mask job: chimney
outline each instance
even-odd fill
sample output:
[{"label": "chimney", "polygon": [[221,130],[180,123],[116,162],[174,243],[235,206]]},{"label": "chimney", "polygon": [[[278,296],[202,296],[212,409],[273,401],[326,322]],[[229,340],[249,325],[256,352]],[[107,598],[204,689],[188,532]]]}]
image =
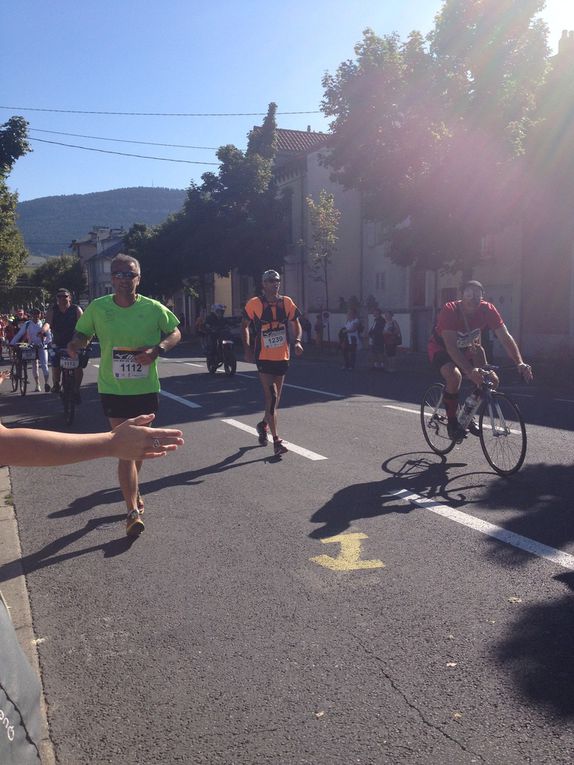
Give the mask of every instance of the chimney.
[{"label": "chimney", "polygon": [[572,55],[574,52],[574,31],[563,30],[562,33],[561,39],[559,40],[558,53],[562,55]]},{"label": "chimney", "polygon": [[311,127],[309,124],[307,127],[307,132],[310,133],[311,131]]}]

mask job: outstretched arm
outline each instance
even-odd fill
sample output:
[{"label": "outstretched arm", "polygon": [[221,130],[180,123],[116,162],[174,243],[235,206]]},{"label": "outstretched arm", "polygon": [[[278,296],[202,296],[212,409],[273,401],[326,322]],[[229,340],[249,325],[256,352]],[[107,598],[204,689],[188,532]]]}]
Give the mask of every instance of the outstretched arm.
[{"label": "outstretched arm", "polygon": [[54,466],[75,463],[105,457],[113,457],[125,460],[139,460],[161,457],[183,445],[182,431],[177,430],[146,427],[155,417],[151,413],[127,420],[110,432],[91,434],[75,434],[54,432],[24,428],[8,428],[0,424],[0,464],[16,466]]},{"label": "outstretched arm", "polygon": [[508,331],[507,327],[504,324],[495,331],[495,335],[502,345],[506,353],[516,365],[519,372],[524,379],[528,382],[532,381],[533,377],[531,367],[523,361],[519,348],[513,337]]}]

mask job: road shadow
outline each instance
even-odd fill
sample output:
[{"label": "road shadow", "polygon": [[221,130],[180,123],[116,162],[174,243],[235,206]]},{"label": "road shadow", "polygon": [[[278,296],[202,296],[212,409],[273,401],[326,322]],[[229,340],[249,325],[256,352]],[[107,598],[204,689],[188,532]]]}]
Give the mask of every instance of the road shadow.
[{"label": "road shadow", "polygon": [[[517,688],[528,701],[542,708],[553,717],[557,715],[564,718],[574,718],[574,651],[571,638],[574,634],[574,599],[571,593],[550,602],[541,602],[522,608],[519,618],[514,622],[506,637],[498,645],[495,656],[496,671],[500,671],[501,667],[511,675]],[[573,574],[556,575],[555,579],[563,583],[570,591],[574,585]]]},{"label": "road shadow", "polygon": [[[167,474],[159,478],[140,482],[140,490],[143,496],[149,493],[154,493],[173,486],[192,486],[201,483],[201,479],[207,476],[220,474],[229,470],[245,467],[252,464],[260,462],[271,464],[277,463],[281,459],[266,451],[261,458],[239,461],[247,452],[263,449],[258,445],[241,447],[235,452],[225,457],[218,462],[201,468],[177,473]],[[67,507],[49,514],[47,518],[59,518],[78,515],[91,510],[95,507],[123,501],[121,493],[117,487],[102,489],[89,495],[72,500]],[[142,469],[145,470],[145,463]]]},{"label": "road shadow", "polygon": [[[43,568],[61,563],[65,561],[91,553],[101,551],[106,558],[115,557],[124,553],[129,549],[136,538],[125,536],[124,529],[125,513],[118,515],[110,515],[88,520],[85,526],[48,543],[43,548],[23,557],[11,561],[0,566],[0,583],[20,576],[23,570],[26,575]],[[73,544],[88,534],[105,526],[118,524],[124,536],[79,550],[67,552],[62,552],[67,547]]]},{"label": "road shadow", "polygon": [[336,492],[330,500],[312,515],[310,522],[323,525],[313,530],[309,536],[318,539],[340,534],[349,529],[353,522],[360,519],[376,517],[391,513],[410,513],[414,506],[406,503],[402,497],[405,490],[425,498],[443,502],[455,507],[469,504],[467,492],[483,486],[478,473],[451,475],[452,471],[466,467],[466,463],[447,462],[446,458],[430,452],[413,452],[393,456],[383,463],[382,470],[389,476],[377,481],[350,485]]},{"label": "road shadow", "polygon": [[[483,509],[497,510],[501,508],[511,508],[513,515],[501,524],[504,529],[535,540],[551,547],[560,549],[574,542],[574,507],[572,503],[572,485],[573,465],[538,463],[524,466],[518,474],[507,479],[502,479],[489,482],[480,499]],[[523,567],[533,560],[532,556],[516,548],[491,540],[489,558],[505,566],[511,565]]]}]

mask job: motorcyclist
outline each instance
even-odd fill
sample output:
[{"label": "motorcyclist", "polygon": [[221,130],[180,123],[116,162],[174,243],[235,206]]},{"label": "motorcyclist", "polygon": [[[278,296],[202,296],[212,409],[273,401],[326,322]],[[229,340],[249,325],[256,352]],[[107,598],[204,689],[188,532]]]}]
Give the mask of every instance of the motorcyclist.
[{"label": "motorcyclist", "polygon": [[230,339],[230,333],[228,325],[224,317],[226,306],[220,303],[216,303],[211,306],[211,311],[206,318],[203,328],[207,336],[207,356],[215,356],[217,353],[217,346],[218,340]]}]

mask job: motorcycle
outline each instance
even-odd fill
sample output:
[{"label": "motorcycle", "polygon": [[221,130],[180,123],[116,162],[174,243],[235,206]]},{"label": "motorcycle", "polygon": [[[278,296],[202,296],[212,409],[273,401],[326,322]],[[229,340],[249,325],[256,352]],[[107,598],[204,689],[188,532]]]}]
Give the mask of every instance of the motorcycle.
[{"label": "motorcycle", "polygon": [[223,366],[226,375],[231,376],[235,374],[237,365],[233,340],[217,337],[215,340],[215,350],[208,351],[206,359],[207,367],[208,371],[211,375],[215,375],[219,367]]}]

